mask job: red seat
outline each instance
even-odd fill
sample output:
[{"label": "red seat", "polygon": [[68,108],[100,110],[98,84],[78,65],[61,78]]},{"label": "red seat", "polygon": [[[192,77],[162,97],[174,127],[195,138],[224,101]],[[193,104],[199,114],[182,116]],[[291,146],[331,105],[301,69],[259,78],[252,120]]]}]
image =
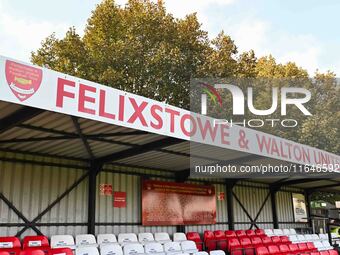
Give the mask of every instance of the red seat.
[{"label": "red seat", "polygon": [[328,250],[329,254],[330,255],[338,255],[338,252],[335,250]]},{"label": "red seat", "polygon": [[0,255],[10,255],[9,252],[4,251],[0,251]]},{"label": "red seat", "polygon": [[267,247],[269,254],[280,255],[281,255],[281,253],[279,247],[276,245],[270,245]]},{"label": "red seat", "polygon": [[270,237],[266,236],[265,236],[263,237],[262,238],[262,243],[265,245],[271,245],[272,243],[272,239]]},{"label": "red seat", "polygon": [[283,244],[290,244],[291,242],[288,237],[289,236],[280,236],[281,242]]},{"label": "red seat", "polygon": [[235,232],[238,238],[239,237],[245,237],[246,236],[246,232],[243,230],[236,230]]},{"label": "red seat", "polygon": [[45,236],[25,236],[23,240],[23,248],[24,250],[33,249],[35,250],[38,249],[42,250],[47,253],[50,247],[49,244],[48,238]]},{"label": "red seat", "polygon": [[27,249],[29,250],[24,250],[20,252],[20,255],[45,255],[44,251],[37,249]]},{"label": "red seat", "polygon": [[309,250],[306,243],[298,243],[298,245],[300,252],[304,253],[302,252],[308,252]]},{"label": "red seat", "polygon": [[256,254],[259,255],[269,255],[269,252],[267,248],[263,246],[261,247],[257,247],[256,250]]},{"label": "red seat", "polygon": [[280,244],[279,247],[280,252],[283,254],[289,254],[290,252],[290,250],[287,244]]},{"label": "red seat", "polygon": [[217,249],[223,250],[227,250],[227,239],[224,232],[225,231],[218,230],[214,231],[214,233],[215,236]]},{"label": "red seat", "polygon": [[317,252],[313,252],[309,254],[311,255],[320,255],[320,253],[316,251]]},{"label": "red seat", "polygon": [[237,255],[242,255],[243,253],[242,247],[238,239],[236,238],[231,238],[229,239],[228,240],[228,252],[229,250],[230,254]]},{"label": "red seat", "polygon": [[211,231],[206,230],[205,232],[204,230],[204,242],[206,250],[210,252],[210,251],[215,250],[216,250],[216,241],[214,233]]},{"label": "red seat", "polygon": [[225,231],[225,235],[227,239],[231,237],[236,237],[236,235],[235,231],[230,230],[226,230],[228,231]]},{"label": "red seat", "polygon": [[245,231],[247,236],[249,237],[256,236],[256,235],[254,230],[250,229],[251,230],[247,230]]},{"label": "red seat", "polygon": [[262,239],[258,236],[255,236],[251,237],[251,239],[252,245],[256,248],[260,246],[263,246],[262,241]]},{"label": "red seat", "polygon": [[240,236],[239,241],[241,245],[244,250],[244,255],[253,255],[255,254],[255,250],[250,238],[248,237],[241,237]]},{"label": "red seat", "polygon": [[306,244],[308,249],[310,252],[317,251],[317,248],[315,247],[313,242],[307,242]]},{"label": "red seat", "polygon": [[266,236],[266,235],[263,229],[256,229],[255,232],[256,235],[260,237],[262,237]]},{"label": "red seat", "polygon": [[299,248],[297,244],[289,244],[288,246],[292,254],[299,254],[300,252]]},{"label": "red seat", "polygon": [[57,248],[53,249],[50,249],[48,253],[48,255],[73,255],[73,253],[71,249],[69,248]]},{"label": "red seat", "polygon": [[0,237],[0,252],[7,252],[11,254],[9,255],[19,255],[19,254],[21,250],[21,245],[20,240],[16,237]]},{"label": "red seat", "polygon": [[272,243],[275,245],[278,245],[282,243],[281,240],[282,239],[278,236],[272,236],[271,239],[272,239]]},{"label": "red seat", "polygon": [[329,252],[327,251],[320,251],[320,253],[319,251],[320,255],[329,255]]},{"label": "red seat", "polygon": [[203,251],[203,243],[199,234],[200,233],[194,232],[189,232],[186,234],[187,240],[189,240],[194,241],[196,244],[197,248],[199,251]]}]

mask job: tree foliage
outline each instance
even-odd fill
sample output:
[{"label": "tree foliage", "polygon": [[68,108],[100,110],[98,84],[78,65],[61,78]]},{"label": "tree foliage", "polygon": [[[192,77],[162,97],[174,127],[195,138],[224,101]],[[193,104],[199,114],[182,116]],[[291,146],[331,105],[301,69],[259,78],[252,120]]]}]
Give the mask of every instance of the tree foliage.
[{"label": "tree foliage", "polygon": [[[121,7],[112,0],[103,0],[94,10],[88,20],[83,36],[79,36],[74,28],[70,28],[63,39],[59,39],[53,34],[44,40],[40,48],[32,53],[31,59],[33,63],[113,87],[148,97],[184,108],[189,108],[189,89],[190,79],[194,77],[222,77],[274,79],[288,79],[301,81],[312,91],[313,97],[308,107],[313,114],[312,118],[301,116],[297,109],[291,109],[290,114],[299,119],[299,128],[289,129],[271,128],[263,131],[271,133],[336,153],[340,153],[340,111],[339,89],[333,73],[316,73],[313,80],[306,71],[292,62],[284,64],[277,63],[273,55],[257,58],[254,51],[244,52],[239,52],[232,38],[222,31],[216,38],[210,40],[206,31],[202,30],[195,14],[190,14],[182,19],[177,19],[167,12],[162,1],[155,3],[149,0],[129,0],[125,6]],[[267,82],[257,84],[255,95],[255,105],[260,109],[267,109],[271,104],[270,87]],[[274,114],[272,118],[279,117]]]}]

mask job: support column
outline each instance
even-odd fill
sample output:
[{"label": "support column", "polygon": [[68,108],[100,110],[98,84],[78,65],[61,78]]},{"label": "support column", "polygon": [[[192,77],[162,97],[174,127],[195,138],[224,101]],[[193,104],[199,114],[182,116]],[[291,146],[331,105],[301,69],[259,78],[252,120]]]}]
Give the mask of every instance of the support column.
[{"label": "support column", "polygon": [[97,192],[96,183],[96,178],[97,174],[101,171],[102,167],[102,164],[95,163],[91,163],[91,165],[89,174],[88,193],[88,234],[95,234],[95,222],[96,202],[96,190]]},{"label": "support column", "polygon": [[274,229],[278,229],[279,227],[277,212],[276,195],[276,194],[279,189],[280,188],[274,187],[270,187],[270,194],[271,204],[272,210],[273,224]]},{"label": "support column", "polygon": [[[175,178],[176,182],[181,183],[183,183],[188,180],[188,179],[190,175],[190,170],[182,170],[184,171],[180,171],[175,174]],[[176,228],[176,232],[179,232],[186,233],[185,225],[177,225]]]},{"label": "support column", "polygon": [[233,230],[235,229],[234,210],[234,202],[233,189],[235,185],[238,182],[235,180],[226,180],[227,205],[228,222],[229,230]]},{"label": "support column", "polygon": [[304,195],[305,195],[306,205],[307,215],[309,229],[310,227],[314,233],[312,218],[311,217],[312,214],[311,211],[311,196],[312,192],[308,190],[305,190]]}]

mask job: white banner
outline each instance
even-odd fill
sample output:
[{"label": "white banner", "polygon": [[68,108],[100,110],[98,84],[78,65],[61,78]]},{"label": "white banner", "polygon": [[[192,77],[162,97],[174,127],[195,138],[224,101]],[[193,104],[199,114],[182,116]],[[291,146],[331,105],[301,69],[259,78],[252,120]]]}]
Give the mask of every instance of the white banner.
[{"label": "white banner", "polygon": [[340,163],[340,156],[261,132],[238,126],[229,127],[226,123],[214,124],[214,119],[153,100],[64,74],[3,57],[0,57],[0,100],[66,114],[153,133],[235,150],[300,164],[336,166]]},{"label": "white banner", "polygon": [[307,212],[305,198],[303,194],[293,193],[292,195],[294,212],[294,216],[295,222],[306,222],[308,221],[307,216]]}]

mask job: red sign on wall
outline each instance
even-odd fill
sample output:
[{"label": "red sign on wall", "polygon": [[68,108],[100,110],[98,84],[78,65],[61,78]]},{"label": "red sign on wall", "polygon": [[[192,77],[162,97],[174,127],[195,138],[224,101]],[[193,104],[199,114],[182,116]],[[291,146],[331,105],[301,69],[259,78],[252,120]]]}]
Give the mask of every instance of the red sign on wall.
[{"label": "red sign on wall", "polygon": [[106,196],[110,196],[112,195],[112,191],[113,189],[111,184],[100,184],[99,188],[100,190],[100,195]]},{"label": "red sign on wall", "polygon": [[223,192],[219,192],[218,196],[218,200],[220,201],[224,201],[225,199],[225,193]]},{"label": "red sign on wall", "polygon": [[126,192],[114,192],[113,195],[114,197],[113,206],[119,208],[126,208]]},{"label": "red sign on wall", "polygon": [[142,194],[142,224],[147,226],[158,225],[175,225],[198,224],[216,224],[216,203],[215,190],[213,186],[205,186],[189,184],[157,181],[146,180],[143,181]]}]

